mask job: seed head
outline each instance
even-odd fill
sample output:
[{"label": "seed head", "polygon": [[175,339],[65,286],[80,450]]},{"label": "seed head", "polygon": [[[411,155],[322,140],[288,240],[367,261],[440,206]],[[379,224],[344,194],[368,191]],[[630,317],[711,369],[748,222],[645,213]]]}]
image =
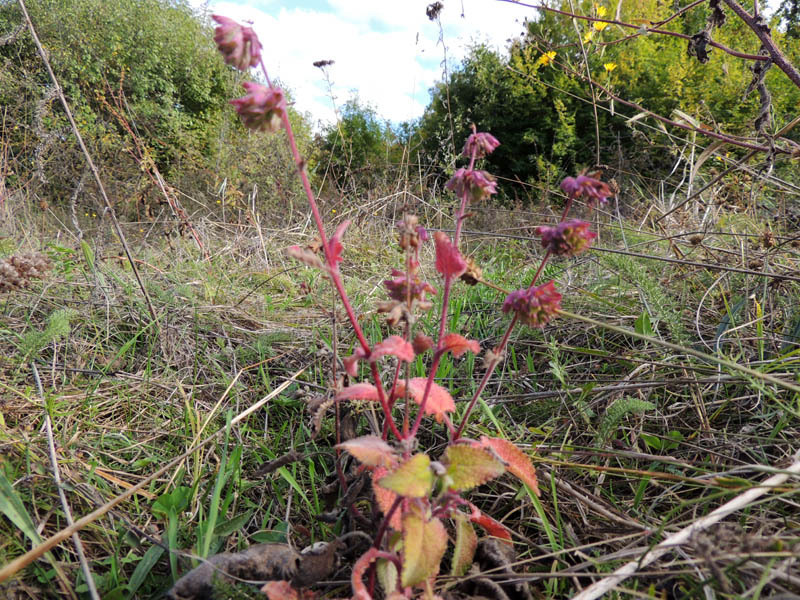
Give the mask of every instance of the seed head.
[{"label": "seed head", "polygon": [[560,303],[562,296],[555,288],[553,280],[545,284],[531,288],[525,288],[517,290],[509,294],[503,304],[502,309],[504,313],[512,311],[516,312],[522,322],[533,327],[542,327],[555,316],[556,312],[561,308]]}]

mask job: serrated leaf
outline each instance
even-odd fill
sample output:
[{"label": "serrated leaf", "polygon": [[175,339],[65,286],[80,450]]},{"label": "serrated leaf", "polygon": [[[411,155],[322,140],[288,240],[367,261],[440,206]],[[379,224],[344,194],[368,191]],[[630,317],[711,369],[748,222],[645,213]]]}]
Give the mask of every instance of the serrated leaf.
[{"label": "serrated leaf", "polygon": [[401,575],[401,586],[408,587],[416,585],[437,574],[447,545],[447,535],[444,527],[440,520],[435,518],[426,521],[420,516],[410,511],[403,516],[403,563]]},{"label": "serrated leaf", "polygon": [[505,470],[503,464],[487,451],[481,448],[463,444],[447,447],[442,461],[447,465],[447,475],[450,481],[449,486],[451,490],[463,491],[480,485],[502,474]]},{"label": "serrated leaf", "polygon": [[352,399],[353,400],[359,400],[378,401],[378,392],[376,387],[372,384],[362,382],[342,389],[337,395],[337,399],[342,400]]},{"label": "serrated leaf", "polygon": [[450,351],[456,359],[465,353],[465,352],[470,351],[475,354],[480,353],[480,344],[475,340],[469,340],[459,334],[452,333],[445,335],[442,341],[442,351]]},{"label": "serrated leaf", "polygon": [[[439,423],[443,416],[446,412],[451,412],[455,410],[455,404],[453,399],[449,392],[444,388],[436,383],[432,383],[428,398],[425,405],[424,414],[434,415]],[[427,386],[427,377],[417,377],[409,380],[407,388],[409,396],[420,406]],[[398,397],[403,396],[406,390],[406,385],[404,381],[399,381],[397,385],[397,393]]]},{"label": "serrated leaf", "polygon": [[[390,472],[384,467],[376,467],[372,474],[372,479],[373,491],[378,507],[384,515],[387,515],[398,496],[393,492],[379,485],[378,481]],[[401,517],[401,511],[395,510],[389,523],[390,527],[396,531],[400,530],[402,526]]]},{"label": "serrated leaf", "polygon": [[376,568],[378,581],[385,595],[387,595],[392,592],[396,591],[397,587],[398,575],[397,569],[394,563],[385,559],[379,559],[376,564]]},{"label": "serrated leaf", "polygon": [[491,438],[483,435],[480,440],[480,444],[485,447],[490,448],[505,462],[508,470],[519,479],[534,491],[538,497],[540,494],[536,473],[530,457],[526,454],[510,441],[500,438]]},{"label": "serrated leaf", "polygon": [[446,276],[458,277],[466,271],[467,265],[459,250],[445,233],[438,231],[434,233],[434,240],[436,252],[436,260],[435,265],[438,272]]},{"label": "serrated leaf", "polygon": [[456,529],[456,538],[451,565],[451,575],[458,577],[463,576],[472,564],[478,541],[477,536],[471,524],[462,513],[457,513],[457,517],[455,521]]},{"label": "serrated leaf", "polygon": [[343,449],[353,456],[363,464],[372,467],[391,467],[395,465],[399,458],[392,447],[385,441],[381,438],[376,436],[364,436],[352,439],[337,445],[336,447]]},{"label": "serrated leaf", "polygon": [[410,362],[414,360],[415,356],[414,350],[411,344],[398,335],[392,335],[385,339],[381,342],[374,346],[370,354],[369,361],[374,362],[386,355],[393,355],[406,362]]},{"label": "serrated leaf", "polygon": [[378,480],[378,485],[401,496],[420,498],[425,497],[429,494],[433,481],[433,474],[430,468],[430,458],[425,454],[417,454],[401,465],[394,471]]}]

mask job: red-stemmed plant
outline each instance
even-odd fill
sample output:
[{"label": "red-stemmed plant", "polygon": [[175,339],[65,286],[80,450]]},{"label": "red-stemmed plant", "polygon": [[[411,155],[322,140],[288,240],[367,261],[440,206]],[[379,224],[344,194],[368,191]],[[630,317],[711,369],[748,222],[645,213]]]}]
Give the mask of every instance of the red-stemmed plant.
[{"label": "red-stemmed plant", "polygon": [[[462,227],[471,203],[496,194],[496,183],[489,173],[475,169],[475,163],[495,150],[499,143],[491,134],[473,130],[462,151],[470,163],[457,171],[445,186],[459,198],[453,239],[441,231],[434,233],[435,267],[442,279],[440,296],[433,284],[421,279],[420,249],[430,236],[414,215],[407,215],[397,224],[399,247],[406,253],[403,269],[395,269],[384,283],[388,297],[377,308],[399,332],[375,343],[366,338],[344,287],[339,265],[342,261],[343,239],[349,222],[341,223],[329,238],[293,135],[283,91],[271,83],[261,56],[261,46],[254,31],[223,16],[213,16],[218,25],[214,38],[226,62],[241,71],[260,64],[267,85],[245,81],[246,96],[231,101],[247,128],[270,132],[284,128],[321,242],[322,257],[309,248],[294,246],[288,249],[289,255],[326,274],[337,291],[359,344],[343,363],[348,374],[356,379],[360,361],[367,363],[371,379],[337,389],[336,401],[379,402],[384,420],[382,435],[357,437],[337,446],[352,455],[371,473],[374,496],[383,516],[371,548],[357,560],[352,572],[352,596],[358,600],[372,600],[374,576],[365,584],[364,577],[376,564],[388,598],[409,598],[420,591],[430,598],[448,542],[447,523],[456,534],[450,573],[462,576],[471,564],[478,540],[473,524],[489,534],[511,544],[512,532],[464,498],[462,494],[509,471],[538,495],[537,477],[530,457],[508,440],[484,436],[477,440],[464,438],[464,430],[478,398],[503,357],[511,332],[518,323],[541,328],[559,312],[561,297],[553,282],[535,285],[544,266],[552,255],[572,256],[586,249],[595,236],[586,221],[566,219],[575,198],[604,202],[610,194],[607,184],[587,175],[567,178],[560,184],[568,199],[559,224],[536,228],[546,252],[529,286],[507,294],[501,311],[513,314],[500,343],[485,352],[483,376],[465,411],[454,424],[455,403],[449,391],[435,381],[440,360],[448,351],[457,358],[467,352],[480,353],[479,343],[447,329],[449,301],[459,278],[474,283],[482,277],[460,251]],[[429,416],[446,426],[450,440],[443,453],[435,458],[418,446],[418,433],[423,419]],[[437,339],[413,332],[418,313],[433,308],[432,296],[441,298]],[[432,355],[427,377],[403,377],[402,365],[429,351]],[[390,381],[382,381],[379,363],[392,355],[397,362]],[[405,410],[396,409],[397,400],[404,400]]]}]

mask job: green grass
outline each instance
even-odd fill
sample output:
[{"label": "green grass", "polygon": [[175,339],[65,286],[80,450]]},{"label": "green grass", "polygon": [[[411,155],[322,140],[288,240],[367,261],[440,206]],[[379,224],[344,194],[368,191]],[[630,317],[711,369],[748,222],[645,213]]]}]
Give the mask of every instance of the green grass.
[{"label": "green grass", "polygon": [[[189,239],[136,246],[135,254],[160,320],[152,322],[127,265],[100,252],[89,255],[43,229],[36,234],[53,261],[52,275],[28,289],[0,296],[1,483],[0,564],[30,549],[32,523],[44,538],[64,528],[41,426],[45,408],[33,388],[28,360],[37,361],[54,424],[61,473],[75,517],[83,516],[212,434],[216,438],[81,533],[102,598],[156,598],[201,557],[255,543],[289,540],[299,548],[363,525],[344,512],[328,523],[316,518],[338,508],[332,409],[327,412],[315,437],[306,407],[332,387],[332,288],[320,274],[285,260],[281,248],[305,240],[289,234],[270,238],[268,269],[248,235],[209,234],[207,262]],[[584,575],[612,570],[632,557],[620,552],[631,546],[641,548],[704,514],[765,476],[765,468],[784,465],[799,433],[797,396],[653,344],[565,318],[542,329],[515,329],[505,360],[482,396],[466,435],[504,435],[535,456],[543,496],[536,500],[509,477],[478,489],[469,499],[516,532],[521,570],[527,571],[540,598],[568,598],[575,592],[568,568]],[[796,381],[800,359],[791,339],[797,317],[795,283],[779,292],[749,276],[732,276],[712,286],[715,275],[670,264],[592,253],[574,260],[553,261],[541,276],[565,292],[565,309],[632,330],[645,312],[658,338],[706,351],[717,339],[720,356]],[[711,557],[696,540],[685,549],[692,563],[661,564],[659,576],[642,575],[625,582],[631,593],[702,596],[707,585],[723,598],[754,597],[792,585],[771,580],[768,573],[800,542],[800,524],[794,510],[800,486],[791,482],[727,522],[732,528],[707,531],[716,553]],[[384,297],[381,282],[402,257],[386,242],[393,235],[388,223],[353,227],[346,238],[344,274],[367,336],[374,341],[391,332],[373,305]],[[479,341],[485,350],[498,342],[510,318],[500,312],[503,294],[486,286],[457,283],[447,326]],[[509,291],[527,285],[538,264],[539,250],[534,243],[486,237],[468,240],[468,250],[490,280]],[[62,575],[46,560],[21,571],[19,582],[47,598],[55,577],[85,594],[76,558],[66,541],[51,553]],[[457,420],[483,372],[481,356],[444,356],[438,377],[458,401]],[[299,380],[238,425],[225,425],[303,367]],[[369,433],[374,416],[370,407],[354,406],[344,416],[359,435]],[[343,357],[355,344],[337,302],[337,344]],[[421,443],[435,454],[445,440],[443,429],[431,423],[421,433]],[[260,477],[258,467],[294,449],[303,458]],[[437,330],[438,298],[431,312],[421,316],[414,328],[432,335]],[[0,240],[0,259],[31,243],[21,237]],[[430,247],[423,255],[424,274],[439,288]],[[371,520],[368,484],[354,504]],[[423,376],[429,359],[422,357],[410,365],[410,376]],[[789,250],[774,259],[785,265],[796,264],[797,256]],[[612,227],[603,244],[616,244]],[[654,233],[627,242],[656,240]]]}]

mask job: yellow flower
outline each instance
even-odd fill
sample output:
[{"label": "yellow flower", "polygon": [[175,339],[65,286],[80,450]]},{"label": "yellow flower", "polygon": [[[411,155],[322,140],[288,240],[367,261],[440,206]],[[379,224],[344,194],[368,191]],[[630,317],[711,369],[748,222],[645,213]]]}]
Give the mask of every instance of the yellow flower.
[{"label": "yellow flower", "polygon": [[335,213],[334,214],[337,212],[336,209],[331,209],[331,213]]},{"label": "yellow flower", "polygon": [[610,72],[617,68],[617,64],[612,62],[608,62],[610,63],[606,63],[603,65],[606,71],[606,72]]},{"label": "yellow flower", "polygon": [[588,44],[593,38],[594,34],[594,31],[595,30],[591,29],[586,32],[586,33],[583,38],[583,42],[584,44]]},{"label": "yellow flower", "polygon": [[596,4],[595,5],[596,13],[598,17],[604,17],[607,13],[607,11],[606,7]]},{"label": "yellow flower", "polygon": [[593,23],[593,28],[597,31],[599,32],[604,30],[609,24],[610,23],[604,22],[596,21],[594,22]]},{"label": "yellow flower", "polygon": [[546,66],[552,63],[556,56],[556,51],[549,51],[540,56],[538,60],[537,59],[537,64],[541,65]]}]

